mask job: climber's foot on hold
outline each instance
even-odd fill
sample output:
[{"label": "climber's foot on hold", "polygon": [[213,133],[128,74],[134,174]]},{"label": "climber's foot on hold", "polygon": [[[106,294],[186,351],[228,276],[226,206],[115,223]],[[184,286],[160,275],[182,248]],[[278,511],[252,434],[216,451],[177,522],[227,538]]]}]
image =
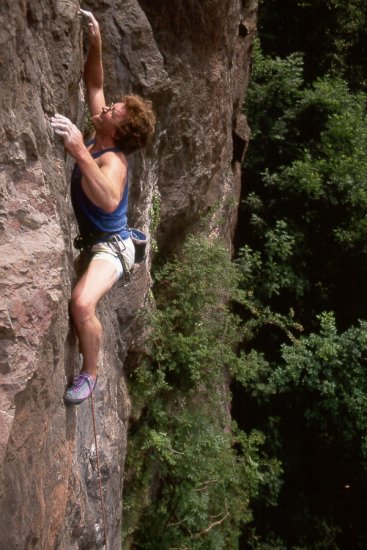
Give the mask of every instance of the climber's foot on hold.
[{"label": "climber's foot on hold", "polygon": [[81,403],[90,397],[95,388],[97,380],[93,378],[93,377],[86,373],[83,372],[74,378],[72,385],[67,389],[65,393],[64,398],[65,403],[77,405]]}]

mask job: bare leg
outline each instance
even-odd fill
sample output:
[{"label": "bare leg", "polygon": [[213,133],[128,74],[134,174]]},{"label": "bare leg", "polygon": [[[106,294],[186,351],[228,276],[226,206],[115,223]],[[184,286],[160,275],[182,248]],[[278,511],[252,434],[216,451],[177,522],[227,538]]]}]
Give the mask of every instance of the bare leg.
[{"label": "bare leg", "polygon": [[71,307],[72,315],[77,331],[80,343],[80,347],[83,357],[83,362],[82,371],[96,379],[98,358],[102,337],[102,327],[96,315],[96,307],[99,301],[113,285],[117,279],[117,275],[115,267],[108,261],[101,259],[92,260],[87,269],[78,282],[73,291],[71,299]]}]

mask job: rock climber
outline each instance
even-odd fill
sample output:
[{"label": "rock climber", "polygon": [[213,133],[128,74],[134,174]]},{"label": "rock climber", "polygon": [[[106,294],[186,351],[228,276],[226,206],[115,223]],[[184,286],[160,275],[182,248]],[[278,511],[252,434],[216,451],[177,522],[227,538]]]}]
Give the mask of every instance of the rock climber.
[{"label": "rock climber", "polygon": [[89,49],[84,69],[84,78],[92,123],[95,131],[93,140],[85,145],[80,131],[68,118],[57,113],[50,120],[55,133],[63,138],[65,148],[74,158],[76,162],[71,180],[71,192],[72,204],[80,233],[76,240],[77,246],[88,259],[87,266],[73,290],[71,298],[71,313],[77,331],[83,362],[81,370],[65,393],[64,401],[69,404],[80,404],[92,394],[97,380],[97,366],[102,337],[102,327],[96,315],[96,306],[100,300],[134,263],[134,245],[130,237],[127,221],[128,187],[128,163],[125,155],[143,147],[154,131],[155,118],[150,102],[134,95],[123,96],[120,101],[106,106],[103,86],[102,43],[99,25],[91,11],[79,10],[88,25]]}]

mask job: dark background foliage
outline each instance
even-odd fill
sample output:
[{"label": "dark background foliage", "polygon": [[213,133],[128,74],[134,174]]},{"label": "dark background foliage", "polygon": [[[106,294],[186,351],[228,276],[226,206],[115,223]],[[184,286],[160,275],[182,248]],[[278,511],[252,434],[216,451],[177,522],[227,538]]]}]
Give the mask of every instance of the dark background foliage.
[{"label": "dark background foliage", "polygon": [[254,505],[254,522],[244,530],[241,543],[242,548],[318,548],[367,549],[367,532],[363,511],[367,503],[366,438],[367,378],[366,371],[367,265],[366,231],[367,189],[366,91],[367,5],[361,1],[316,0],[312,1],[266,0],[260,5],[258,42],[255,52],[251,87],[244,106],[253,132],[244,170],[243,197],[236,241],[244,289],[251,291],[259,306],[287,315],[303,325],[303,335],[297,343],[289,343],[285,331],[271,324],[264,324],[243,347],[263,358],[263,367],[246,387],[237,382],[233,384],[233,413],[244,430],[259,429],[266,435],[267,451],[281,460],[284,469],[283,486],[277,505],[271,508],[259,495]]}]

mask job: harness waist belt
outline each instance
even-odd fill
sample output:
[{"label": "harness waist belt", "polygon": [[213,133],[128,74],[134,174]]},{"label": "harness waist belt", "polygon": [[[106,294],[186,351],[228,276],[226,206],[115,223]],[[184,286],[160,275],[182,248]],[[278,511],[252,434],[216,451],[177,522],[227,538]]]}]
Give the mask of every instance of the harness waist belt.
[{"label": "harness waist belt", "polygon": [[115,235],[115,233],[99,232],[92,232],[90,233],[76,236],[73,243],[75,248],[78,250],[88,250],[91,248],[101,240],[106,239]]}]

